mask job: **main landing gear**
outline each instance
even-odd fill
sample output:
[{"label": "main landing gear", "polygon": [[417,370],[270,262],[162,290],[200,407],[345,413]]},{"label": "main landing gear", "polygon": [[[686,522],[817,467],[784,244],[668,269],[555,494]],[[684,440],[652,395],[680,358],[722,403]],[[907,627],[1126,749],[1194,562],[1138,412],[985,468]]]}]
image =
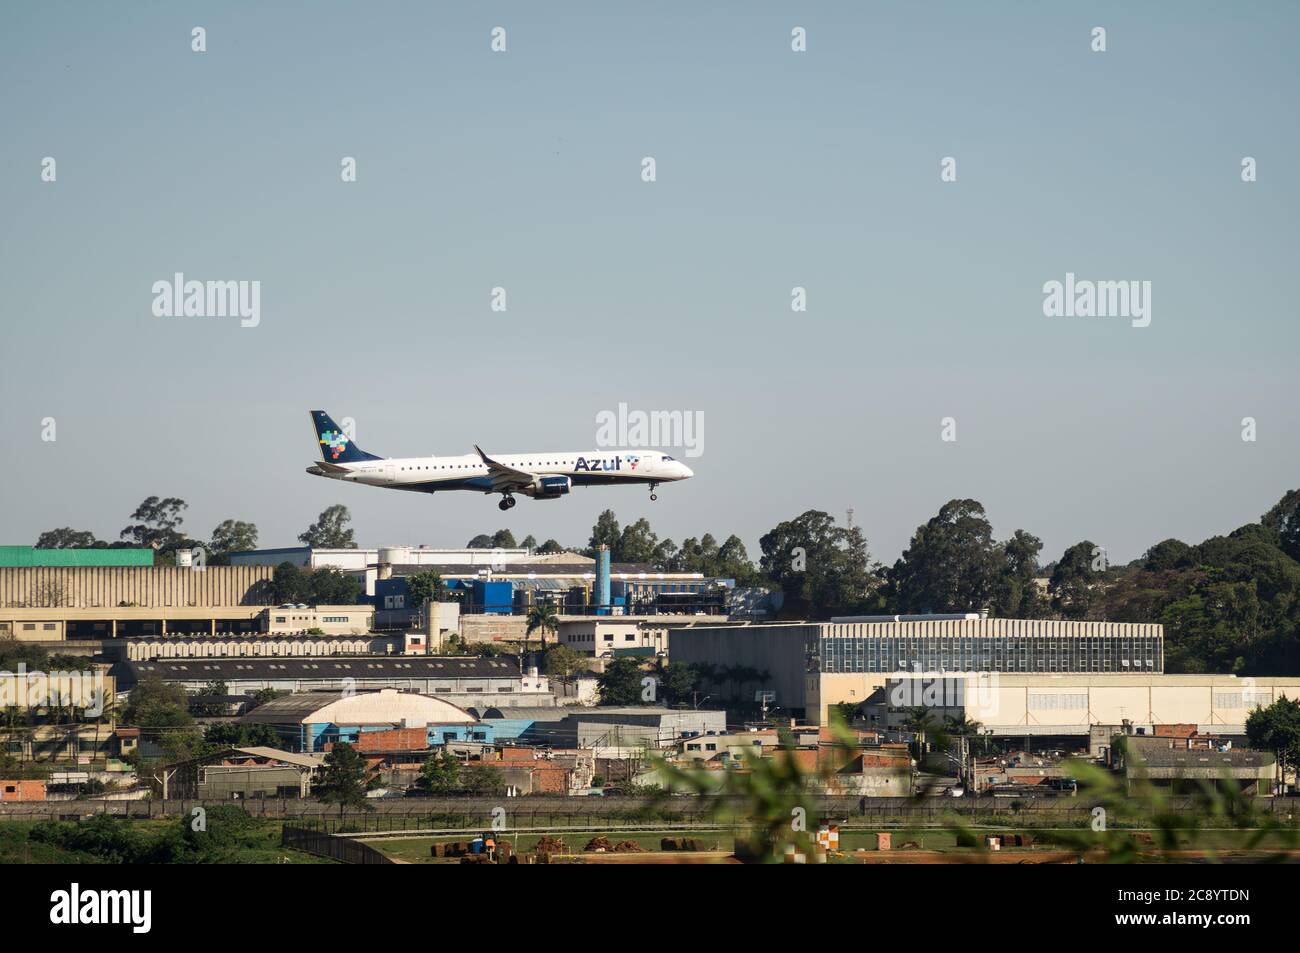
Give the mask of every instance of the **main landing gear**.
[{"label": "main landing gear", "polygon": [[500,510],[504,511],[513,508],[517,502],[511,494],[504,494],[502,499],[498,505]]},{"label": "main landing gear", "polygon": [[655,490],[658,484],[656,482],[652,482],[649,484],[650,494],[650,500],[653,501],[657,500],[657,496]]}]

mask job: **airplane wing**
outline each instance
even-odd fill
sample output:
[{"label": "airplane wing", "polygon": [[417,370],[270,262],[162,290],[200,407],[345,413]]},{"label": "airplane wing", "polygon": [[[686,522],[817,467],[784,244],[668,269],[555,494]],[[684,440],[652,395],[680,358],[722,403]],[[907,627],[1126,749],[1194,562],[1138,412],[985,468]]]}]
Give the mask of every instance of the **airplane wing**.
[{"label": "airplane wing", "polygon": [[492,482],[492,492],[500,492],[506,490],[520,490],[533,484],[535,479],[535,474],[506,466],[488,457],[476,444],[474,448],[487,468]]}]

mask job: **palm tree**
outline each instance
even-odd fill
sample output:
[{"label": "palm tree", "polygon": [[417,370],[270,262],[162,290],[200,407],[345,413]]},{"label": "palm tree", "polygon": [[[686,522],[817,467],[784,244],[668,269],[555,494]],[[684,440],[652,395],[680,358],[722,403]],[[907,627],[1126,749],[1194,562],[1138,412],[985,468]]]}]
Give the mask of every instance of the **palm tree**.
[{"label": "palm tree", "polygon": [[980,722],[967,718],[965,714],[945,716],[944,721],[947,733],[956,736],[976,736],[983,727]]},{"label": "palm tree", "polygon": [[530,608],[527,617],[527,623],[525,643],[525,653],[527,649],[527,639],[536,630],[541,630],[541,648],[544,653],[546,649],[545,636],[547,631],[556,632],[558,625],[558,615],[554,604],[550,602],[541,602]]},{"label": "palm tree", "polygon": [[904,729],[916,735],[918,764],[924,760],[924,748],[927,734],[937,728],[937,722],[933,714],[926,707],[912,707],[907,710],[907,715],[903,725]]}]

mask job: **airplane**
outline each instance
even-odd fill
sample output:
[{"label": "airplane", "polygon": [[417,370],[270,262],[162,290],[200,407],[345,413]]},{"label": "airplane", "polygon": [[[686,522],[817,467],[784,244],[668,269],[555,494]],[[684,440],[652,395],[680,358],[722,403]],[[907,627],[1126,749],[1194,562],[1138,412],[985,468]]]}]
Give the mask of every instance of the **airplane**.
[{"label": "airplane", "polygon": [[498,506],[504,511],[514,507],[516,493],[538,500],[558,499],[577,486],[628,484],[648,485],[652,502],[659,483],[682,481],[695,475],[687,465],[662,452],[650,450],[618,451],[566,451],[489,455],[476,445],[474,454],[440,457],[383,458],[360,449],[323,410],[312,410],[311,415],[323,461],[307,468],[307,474],[375,486],[430,493],[458,490],[503,494]]}]

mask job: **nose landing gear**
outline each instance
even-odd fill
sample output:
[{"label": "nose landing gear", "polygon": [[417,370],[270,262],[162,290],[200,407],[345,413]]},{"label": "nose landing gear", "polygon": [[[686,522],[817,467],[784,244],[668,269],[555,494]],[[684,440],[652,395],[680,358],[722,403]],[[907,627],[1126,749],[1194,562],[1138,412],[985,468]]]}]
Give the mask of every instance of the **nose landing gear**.
[{"label": "nose landing gear", "polygon": [[652,482],[649,484],[650,494],[650,500],[653,501],[657,500],[657,496],[655,490],[658,484],[656,482]]},{"label": "nose landing gear", "polygon": [[513,508],[517,502],[513,496],[509,494],[504,494],[502,500],[498,503],[499,508],[503,511]]}]

